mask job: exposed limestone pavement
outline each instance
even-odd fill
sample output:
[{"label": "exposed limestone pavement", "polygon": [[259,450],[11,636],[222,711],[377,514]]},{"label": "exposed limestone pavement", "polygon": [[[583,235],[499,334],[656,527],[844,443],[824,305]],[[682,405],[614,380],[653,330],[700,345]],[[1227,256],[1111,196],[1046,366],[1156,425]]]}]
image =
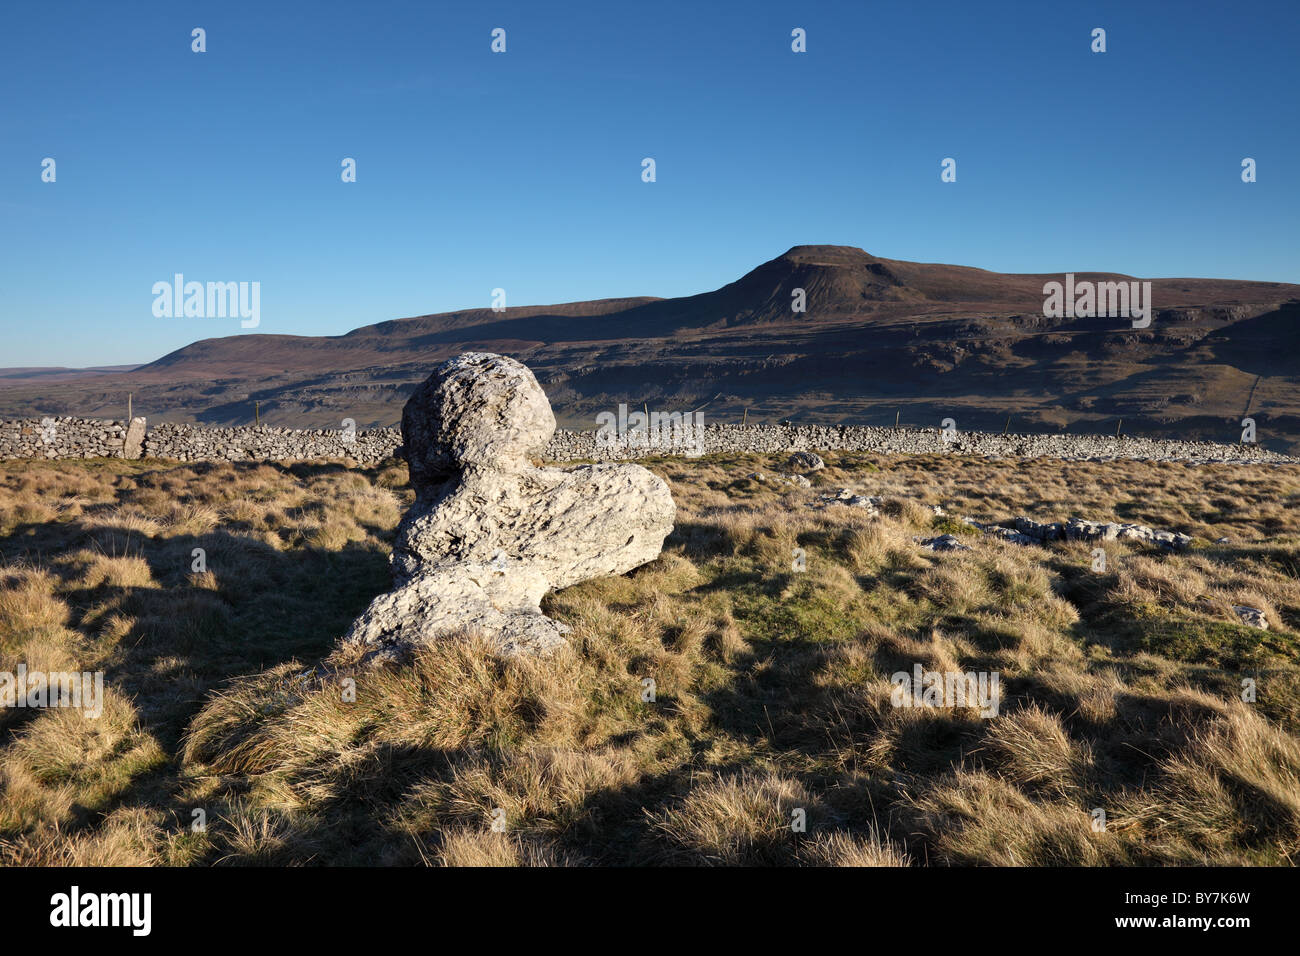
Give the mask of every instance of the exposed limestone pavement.
[{"label": "exposed limestone pavement", "polygon": [[[1065,522],[1039,522],[1027,517],[1017,517],[1008,523],[982,522],[967,516],[961,516],[961,522],[986,534],[1012,543],[1024,545],[1042,545],[1057,541],[1130,541],[1155,545],[1169,551],[1183,551],[1192,544],[1190,535],[1135,524],[1095,521],[1072,516]],[[860,494],[847,487],[821,493],[808,503],[809,507],[823,509],[837,504],[864,510],[871,517],[879,517],[886,498]],[[958,540],[949,534],[937,538],[925,539],[920,545],[929,550],[969,550],[951,546]],[[935,517],[946,517],[944,508],[931,504],[930,508]]]},{"label": "exposed limestone pavement", "polygon": [[863,509],[872,517],[879,517],[880,509],[884,503],[884,498],[879,496],[870,496],[858,494],[847,488],[840,488],[830,492],[823,493],[809,503],[810,507],[823,508],[836,504]]},{"label": "exposed limestone pavement", "polygon": [[987,533],[1018,544],[1043,544],[1055,541],[1132,541],[1156,545],[1167,550],[1183,551],[1191,544],[1192,538],[1188,535],[1135,524],[1093,521],[1071,516],[1067,522],[1041,523],[1025,517],[1016,517],[1010,527],[994,523],[983,523],[963,515],[962,522]]}]

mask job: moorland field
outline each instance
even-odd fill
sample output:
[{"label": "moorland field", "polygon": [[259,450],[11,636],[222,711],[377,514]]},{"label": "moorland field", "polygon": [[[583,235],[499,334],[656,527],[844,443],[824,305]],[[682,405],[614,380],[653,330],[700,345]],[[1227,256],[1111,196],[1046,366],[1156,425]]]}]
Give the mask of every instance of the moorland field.
[{"label": "moorland field", "polygon": [[[355,674],[355,702],[313,669],[370,599],[388,588],[387,550],[410,493],[405,463],[191,463],[110,460],[0,463],[0,669],[103,671],[107,700],[98,720],[71,709],[6,710],[0,721],[0,864],[38,864],[690,864],[923,865],[1294,864],[1300,845],[1300,476],[1299,468],[829,454],[807,490],[744,477],[781,464],[759,455],[642,461],[669,482],[679,513],[660,558],[624,577],[593,580],[549,596],[543,608],[573,628],[569,647],[551,659],[497,658],[472,637],[442,642],[405,667]],[[983,535],[956,519],[965,514],[982,520],[1091,518],[1135,522],[1194,535],[1184,553],[1108,541],[1106,571],[1093,571],[1092,544],[1018,545]],[[999,672],[1001,711],[891,706],[889,677],[918,663],[930,669]],[[812,508],[822,493],[842,486],[889,499],[880,517],[840,504]],[[915,538],[955,533],[972,550],[930,553]],[[1244,626],[1232,605],[1264,609],[1268,631]],[[805,810],[807,832],[791,831],[793,810]],[[1094,809],[1106,810],[1107,828],[1093,830]]]}]

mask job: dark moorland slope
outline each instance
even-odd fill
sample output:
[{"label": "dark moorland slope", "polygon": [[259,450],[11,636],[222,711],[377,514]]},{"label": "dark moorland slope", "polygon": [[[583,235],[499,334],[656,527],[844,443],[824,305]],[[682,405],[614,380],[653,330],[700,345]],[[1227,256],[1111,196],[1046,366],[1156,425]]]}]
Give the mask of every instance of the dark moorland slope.
[{"label": "dark moorland slope", "polygon": [[[1043,316],[1043,284],[1064,276],[1002,274],[966,267],[882,259],[850,246],[797,246],[718,290],[678,299],[632,298],[513,308],[501,313],[480,309],[388,321],[329,338],[250,333],[199,341],[137,369],[80,375],[0,374],[0,415],[73,414],[122,417],[126,392],[150,420],[250,423],[258,401],[263,423],[334,428],[347,416],[362,426],[395,423],[409,390],[438,362],[463,350],[478,349],[510,354],[531,366],[548,392],[562,425],[594,428],[596,413],[625,403],[669,411],[699,408],[714,421],[796,421],[931,424],[950,416],[964,429],[1026,431],[1113,431],[1122,418],[1125,433],[1235,441],[1245,413],[1257,419],[1260,442],[1279,451],[1300,451],[1300,285],[1207,279],[1153,279],[1151,327],[1137,331],[1123,318],[1048,319]],[[1133,277],[1077,272],[1076,280],[1117,281]],[[807,312],[791,311],[792,292],[805,289]]]}]

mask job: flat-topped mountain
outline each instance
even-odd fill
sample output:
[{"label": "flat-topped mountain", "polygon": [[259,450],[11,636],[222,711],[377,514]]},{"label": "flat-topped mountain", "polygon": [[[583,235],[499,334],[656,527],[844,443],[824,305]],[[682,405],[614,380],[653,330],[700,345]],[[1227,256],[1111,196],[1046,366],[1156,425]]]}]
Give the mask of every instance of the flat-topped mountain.
[{"label": "flat-topped mountain", "polygon": [[[57,377],[57,389],[32,376],[0,377],[0,415],[76,414],[121,416],[127,392],[133,392],[136,411],[155,420],[249,423],[257,401],[263,423],[336,428],[344,417],[363,425],[396,423],[407,395],[436,363],[468,349],[511,355],[534,369],[564,426],[595,427],[595,414],[623,403],[668,411],[699,408],[714,421],[795,421],[933,424],[950,417],[965,429],[1029,431],[1113,431],[1122,417],[1125,433],[1234,441],[1246,413],[1257,419],[1259,441],[1280,451],[1300,451],[1300,284],[1189,278],[1151,279],[1151,326],[1135,330],[1128,318],[1045,318],[1043,284],[1064,281],[1064,273],[1030,275],[880,258],[852,246],[795,246],[720,289],[680,298],[635,297],[553,305],[469,310],[386,321],[327,338],[250,333],[202,340],[134,370]],[[1131,276],[1076,271],[1075,282],[1140,282]],[[805,312],[795,310],[800,289]]]}]

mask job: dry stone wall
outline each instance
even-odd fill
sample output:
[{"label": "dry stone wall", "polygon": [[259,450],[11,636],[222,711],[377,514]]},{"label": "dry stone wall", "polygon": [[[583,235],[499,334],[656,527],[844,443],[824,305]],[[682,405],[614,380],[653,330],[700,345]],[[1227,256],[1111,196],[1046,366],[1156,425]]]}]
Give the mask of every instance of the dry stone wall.
[{"label": "dry stone wall", "polygon": [[[660,454],[683,455],[726,453],[790,454],[801,451],[851,451],[881,454],[952,454],[1002,458],[1054,458],[1068,460],[1108,460],[1121,459],[1248,463],[1295,463],[1299,460],[1250,445],[1087,435],[1002,435],[959,431],[945,437],[939,429],[904,429],[825,425],[739,425],[711,424],[696,429],[687,436],[666,434],[662,441],[649,440],[643,431],[622,436],[591,431],[557,431],[546,447],[544,458],[554,461],[586,460],[619,461]],[[131,422],[129,442],[127,422],[68,418],[0,420],[0,459],[72,459],[102,457],[139,457],[178,460],[304,460],[348,458],[369,465],[397,455],[403,446],[400,430],[389,428],[349,430],[337,429],[301,430],[266,426],[224,427],[164,423],[146,429],[143,418]]]},{"label": "dry stone wall", "polygon": [[[103,457],[122,457],[128,427],[125,421],[96,420],[65,417],[48,417],[39,419],[0,420],[0,460],[25,459],[83,459]],[[135,418],[134,422],[143,428],[143,420]]]},{"label": "dry stone wall", "polygon": [[945,436],[940,429],[905,429],[828,425],[737,425],[717,424],[704,426],[689,436],[689,442],[668,431],[658,444],[643,432],[619,436],[604,436],[596,432],[557,432],[547,449],[552,460],[619,460],[657,454],[691,454],[740,453],[787,454],[804,451],[852,451],[881,454],[962,454],[996,458],[1056,458],[1068,460],[1100,460],[1125,459],[1206,462],[1285,463],[1298,460],[1267,451],[1257,445],[1231,445],[1202,442],[1088,435],[1004,435],[958,431]]},{"label": "dry stone wall", "polygon": [[277,460],[310,460],[350,458],[364,464],[372,464],[392,457],[401,444],[401,434],[395,429],[376,429],[354,430],[332,429],[301,430],[268,426],[220,427],[163,423],[149,430],[144,442],[143,457],[185,461],[206,460],[260,461]]}]

